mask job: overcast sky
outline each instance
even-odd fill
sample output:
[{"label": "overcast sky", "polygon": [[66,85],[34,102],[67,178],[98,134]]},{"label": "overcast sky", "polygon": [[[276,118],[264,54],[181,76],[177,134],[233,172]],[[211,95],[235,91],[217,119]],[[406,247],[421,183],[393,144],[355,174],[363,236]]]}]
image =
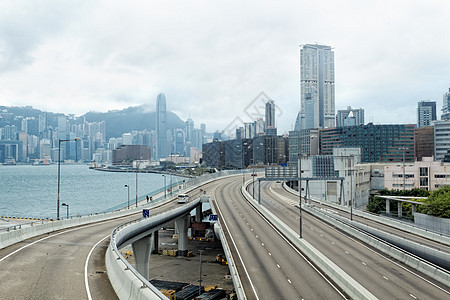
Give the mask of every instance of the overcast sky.
[{"label": "overcast sky", "polygon": [[336,110],[350,106],[364,108],[366,120],[376,123],[416,123],[417,102],[421,100],[435,100],[440,114],[442,95],[450,88],[450,0],[425,0],[368,1],[354,0],[326,1],[123,1],[24,1],[0,1],[0,106],[30,106],[47,111],[81,115],[89,111],[104,112],[143,104],[154,111],[157,93],[164,92],[167,98],[167,109],[175,112],[184,120],[191,116],[197,128],[203,121],[209,132],[229,128],[231,124],[249,121],[263,111],[258,96],[262,92],[274,100],[279,110],[276,117],[278,133],[292,130],[299,107],[299,44],[318,43],[333,46],[335,54]]}]

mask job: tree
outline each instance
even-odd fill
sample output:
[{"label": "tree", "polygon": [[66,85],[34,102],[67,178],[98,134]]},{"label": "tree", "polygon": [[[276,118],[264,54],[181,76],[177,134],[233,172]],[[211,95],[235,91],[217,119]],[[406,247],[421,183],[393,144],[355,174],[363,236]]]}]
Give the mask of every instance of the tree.
[{"label": "tree", "polygon": [[450,186],[446,186],[432,192],[431,194],[425,202],[426,204],[423,209],[423,212],[433,216],[445,218],[450,218]]}]

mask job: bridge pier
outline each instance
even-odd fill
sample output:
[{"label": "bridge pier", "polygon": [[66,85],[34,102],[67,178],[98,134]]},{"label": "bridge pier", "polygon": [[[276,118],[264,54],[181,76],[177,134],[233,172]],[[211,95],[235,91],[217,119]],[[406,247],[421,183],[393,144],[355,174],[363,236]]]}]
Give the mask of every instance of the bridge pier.
[{"label": "bridge pier", "polygon": [[202,222],[202,202],[200,202],[200,203],[196,208],[196,222]]},{"label": "bridge pier", "polygon": [[148,235],[148,236],[136,241],[132,243],[132,248],[135,260],[136,269],[144,278],[149,279],[149,272],[150,254],[152,250],[152,234]]},{"label": "bridge pier", "polygon": [[389,214],[390,212],[390,200],[388,199],[386,199],[386,213]]},{"label": "bridge pier", "polygon": [[412,208],[411,206],[412,211],[412,215],[414,215],[416,212],[416,204],[412,204]]},{"label": "bridge pier", "polygon": [[398,216],[399,218],[402,217],[402,202],[400,201],[398,201],[397,205],[398,203]]},{"label": "bridge pier", "polygon": [[152,233],[153,241],[152,249],[153,249],[151,253],[154,254],[158,254],[159,252],[159,231],[157,230]]},{"label": "bridge pier", "polygon": [[188,248],[188,229],[189,215],[186,215],[175,221],[176,226],[178,230],[178,255],[180,256],[184,256],[187,254]]}]

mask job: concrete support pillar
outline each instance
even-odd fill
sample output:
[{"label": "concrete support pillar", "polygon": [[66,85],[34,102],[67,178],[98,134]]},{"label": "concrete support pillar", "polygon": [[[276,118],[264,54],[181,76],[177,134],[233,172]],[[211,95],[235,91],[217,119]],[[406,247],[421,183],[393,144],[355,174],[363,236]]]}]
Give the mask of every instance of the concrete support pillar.
[{"label": "concrete support pillar", "polygon": [[202,222],[202,203],[200,203],[196,208],[196,222]]},{"label": "concrete support pillar", "polygon": [[402,202],[400,201],[398,201],[398,217],[401,217],[402,215]]},{"label": "concrete support pillar", "polygon": [[149,279],[149,269],[150,255],[152,248],[152,239],[150,235],[137,241],[132,244],[132,248],[135,260],[136,269],[144,278]]},{"label": "concrete support pillar", "polygon": [[386,213],[389,214],[390,212],[390,200],[388,199],[386,199]]},{"label": "concrete support pillar", "polygon": [[179,219],[175,222],[178,229],[178,255],[180,256],[184,256],[187,254],[188,248],[188,227],[189,215],[188,215]]},{"label": "concrete support pillar", "polygon": [[152,253],[154,254],[158,254],[159,252],[159,234],[158,230],[152,233],[153,240],[152,249],[153,249]]},{"label": "concrete support pillar", "polygon": [[416,204],[412,204],[412,214],[413,216],[416,212]]}]

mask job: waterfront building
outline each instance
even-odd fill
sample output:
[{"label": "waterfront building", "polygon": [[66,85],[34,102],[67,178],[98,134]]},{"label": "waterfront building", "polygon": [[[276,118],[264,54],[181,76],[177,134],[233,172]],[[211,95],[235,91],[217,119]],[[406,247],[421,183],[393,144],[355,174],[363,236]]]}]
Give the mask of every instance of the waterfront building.
[{"label": "waterfront building", "polygon": [[357,147],[361,148],[361,154],[362,162],[389,162],[406,160],[407,161],[414,161],[414,124],[375,125],[370,123],[365,125],[329,128],[320,130],[320,142],[321,146],[320,153],[324,155],[331,155],[334,148],[345,147]]},{"label": "waterfront building", "polygon": [[384,167],[385,185],[385,189],[396,189],[400,190],[417,188],[431,190],[429,191],[435,190],[441,187],[450,185],[450,164],[442,161],[434,161],[432,157],[423,157],[421,161],[416,161],[412,163],[403,164],[389,165]]},{"label": "waterfront building", "polygon": [[151,151],[150,147],[142,145],[127,145],[125,144],[120,146],[116,149],[112,150],[112,165],[125,165],[132,166],[134,160],[146,160],[150,161],[151,155]]},{"label": "waterfront building", "polygon": [[3,163],[16,162],[20,161],[23,156],[22,152],[23,148],[22,141],[0,140],[0,163],[5,164]]},{"label": "waterfront building", "polygon": [[443,105],[441,117],[441,120],[450,120],[450,89],[449,87],[449,91],[444,94],[443,97]]},{"label": "waterfront building", "polygon": [[436,113],[436,102],[434,101],[420,101],[419,103],[418,101],[417,118],[417,126],[419,127],[423,127],[432,125],[432,122],[437,120]]},{"label": "waterfront building", "polygon": [[436,121],[434,124],[434,154],[435,160],[440,160],[444,159],[444,157],[448,152],[450,149],[450,120],[439,120],[441,121]]},{"label": "waterfront building", "polygon": [[157,151],[157,157],[162,158],[167,156],[167,120],[166,103],[166,99],[165,94],[161,93],[157,96],[156,111],[156,127],[157,143],[156,147]]},{"label": "waterfront building", "polygon": [[314,44],[301,45],[300,54],[300,67],[301,113],[301,129],[316,128],[323,128],[334,127],[335,123],[335,93],[334,58],[334,53],[330,46]]},{"label": "waterfront building", "polygon": [[361,108],[353,109],[349,106],[344,110],[338,110],[336,116],[336,127],[363,125],[364,123],[364,109]]},{"label": "waterfront building", "polygon": [[416,160],[420,161],[424,157],[434,157],[434,126],[427,126],[425,127],[419,127],[414,129],[414,142],[415,156]]}]

